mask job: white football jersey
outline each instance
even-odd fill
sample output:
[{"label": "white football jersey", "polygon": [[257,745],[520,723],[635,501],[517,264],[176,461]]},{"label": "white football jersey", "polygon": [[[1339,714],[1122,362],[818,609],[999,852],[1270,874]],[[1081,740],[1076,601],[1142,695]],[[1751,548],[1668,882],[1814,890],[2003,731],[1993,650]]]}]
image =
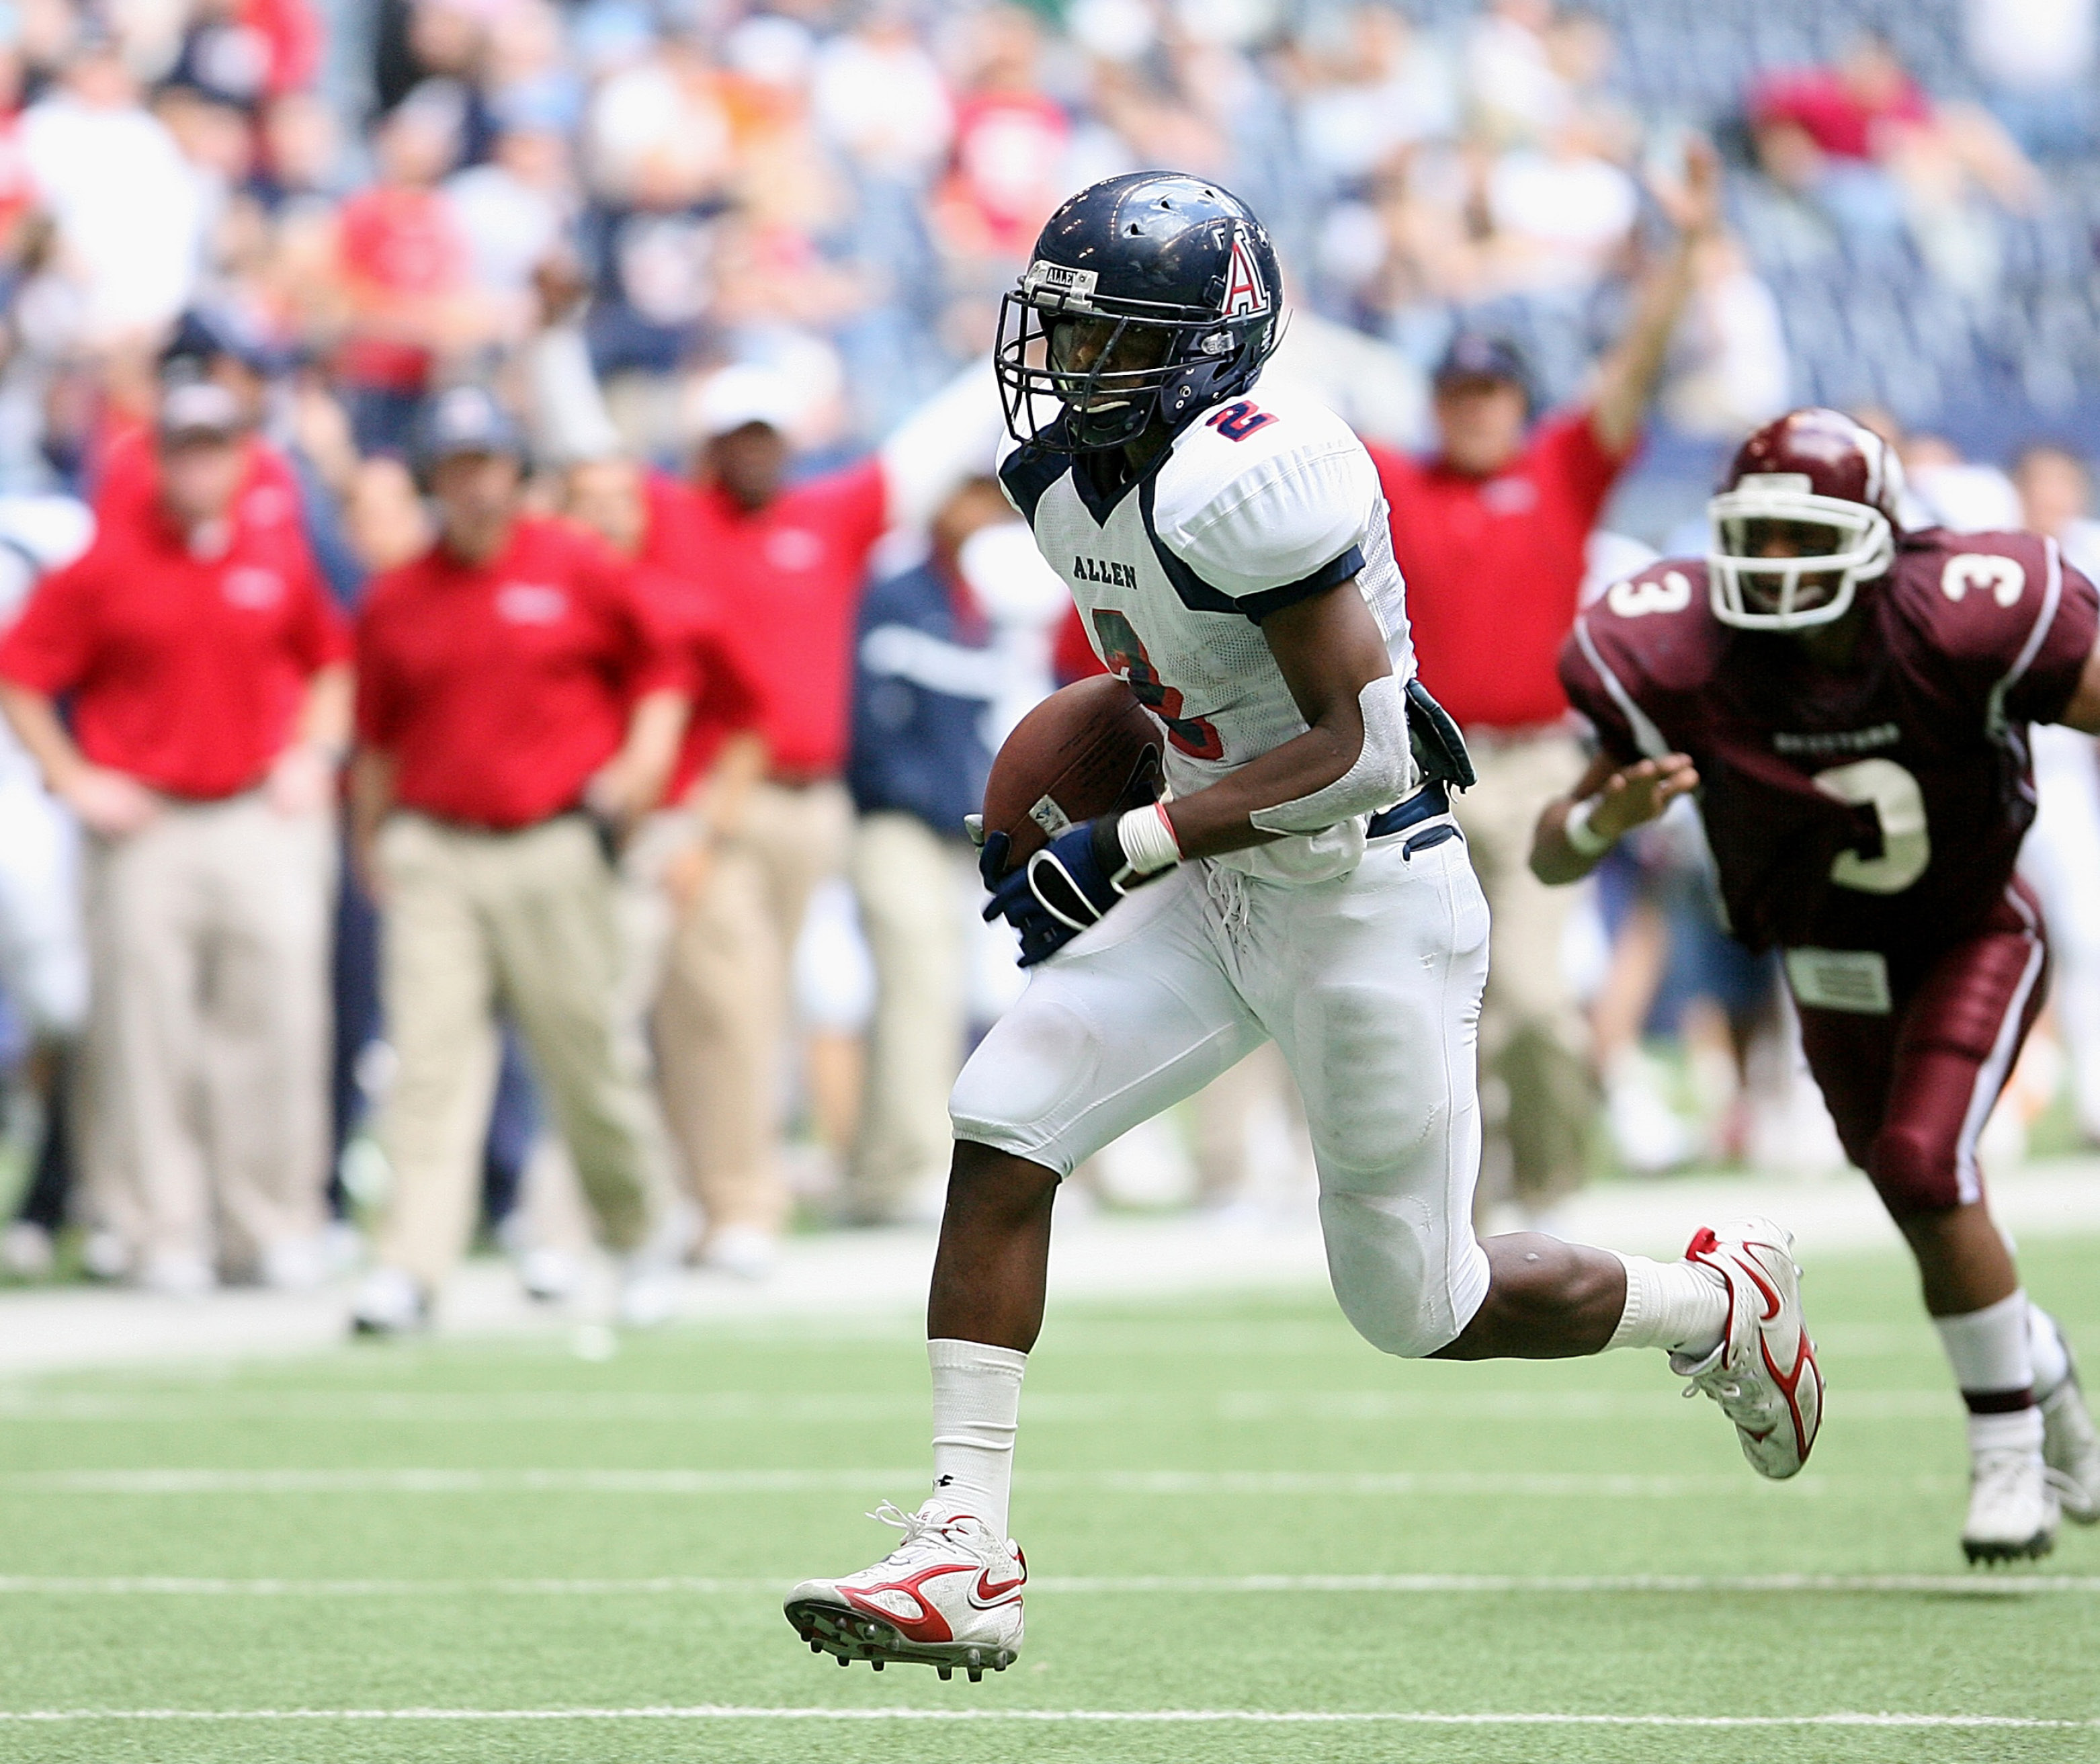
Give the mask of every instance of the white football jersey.
[{"label": "white football jersey", "polygon": [[[1383,634],[1399,680],[1415,673],[1401,576],[1392,553],[1388,510],[1373,462],[1353,433],[1326,407],[1281,387],[1273,399],[1259,388],[1215,407],[1186,425],[1151,470],[1105,503],[1071,456],[1009,443],[1000,461],[999,479],[1052,567],[1070,584],[1094,649],[1108,668],[1127,680],[1166,732],[1166,776],[1174,795],[1188,796],[1308,730],[1258,624],[1264,616],[1352,577]],[[1272,880],[1315,881],[1348,871],[1362,858],[1365,817],[1323,831],[1227,854],[1214,861]]]}]

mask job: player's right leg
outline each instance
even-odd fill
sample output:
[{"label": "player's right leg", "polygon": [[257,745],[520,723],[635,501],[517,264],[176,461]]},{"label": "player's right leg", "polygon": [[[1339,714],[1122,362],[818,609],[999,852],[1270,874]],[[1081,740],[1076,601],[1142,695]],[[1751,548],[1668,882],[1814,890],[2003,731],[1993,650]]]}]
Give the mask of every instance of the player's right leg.
[{"label": "player's right leg", "polygon": [[2053,1546],[2060,1511],[2100,1518],[2100,1454],[2060,1330],[2024,1294],[2010,1248],[1988,1211],[1976,1144],[2041,1002],[2047,959],[2039,915],[2024,886],[2016,885],[1983,930],[1942,954],[1899,994],[1897,1011],[1879,1017],[1804,1009],[1804,1049],[1851,1157],[1868,1172],[1917,1259],[1924,1299],[1969,1412],[1972,1493],[1962,1542],[1971,1561],[1992,1562],[2045,1554]]},{"label": "player's right leg", "polygon": [[787,1617],[813,1651],[850,1660],[916,1661],[977,1676],[1008,1665],[1021,1646],[1025,1561],[1008,1536],[1008,1494],[1022,1375],[1043,1318],[1052,1211],[1058,1184],[1076,1164],[1134,1126],[1198,1090],[1266,1039],[1225,972],[1202,867],[1189,865],[1141,891],[1032,974],[1026,992],[972,1056],[951,1100],[958,1137],[929,1303],[929,1354],[933,1372],[934,1490],[915,1514],[885,1506],[876,1514],[904,1533],[893,1551],[859,1573],[802,1581],[788,1594]]},{"label": "player's right leg", "polygon": [[1685,1259],[1665,1264],[1528,1233],[1476,1241],[1470,1224],[1480,1140],[1473,1046],[1486,958],[1487,913],[1462,844],[1431,829],[1375,843],[1353,875],[1299,889],[1250,883],[1249,987],[1304,1095],[1321,1181],[1321,1211],[1334,1287],[1345,1314],[1370,1343],[1397,1356],[1461,1358],[1580,1356],[1618,1347],[1663,1347],[1695,1387],[1718,1398],[1753,1466],[1767,1476],[1791,1475],[1806,1458],[1820,1420],[1820,1379],[1803,1325],[1787,1234],[1762,1219],[1699,1233]]}]

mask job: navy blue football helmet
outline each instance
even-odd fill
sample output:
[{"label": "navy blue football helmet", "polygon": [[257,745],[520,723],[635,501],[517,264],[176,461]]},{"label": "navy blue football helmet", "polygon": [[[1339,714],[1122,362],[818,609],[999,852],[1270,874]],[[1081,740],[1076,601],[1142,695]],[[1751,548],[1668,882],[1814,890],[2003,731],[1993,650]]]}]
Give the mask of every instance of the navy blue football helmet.
[{"label": "navy blue football helmet", "polygon": [[1010,433],[1018,440],[1065,453],[1113,450],[1135,439],[1158,416],[1170,430],[1252,385],[1281,336],[1281,281],[1275,251],[1264,228],[1245,204],[1220,185],[1187,174],[1149,170],[1102,179],[1064,202],[1040,232],[1027,268],[1002,302],[995,361]]}]

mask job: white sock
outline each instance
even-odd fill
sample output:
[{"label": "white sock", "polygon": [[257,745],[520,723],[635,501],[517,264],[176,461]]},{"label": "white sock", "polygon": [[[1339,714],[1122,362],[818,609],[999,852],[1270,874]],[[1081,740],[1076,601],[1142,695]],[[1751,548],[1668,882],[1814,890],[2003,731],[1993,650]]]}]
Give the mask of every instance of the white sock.
[{"label": "white sock", "polygon": [[1717,1272],[1683,1260],[1669,1264],[1613,1252],[1626,1267],[1626,1306],[1606,1348],[1660,1347],[1700,1360],[1718,1347],[1725,1333],[1728,1313],[1727,1287]]},{"label": "white sock", "polygon": [[2029,1305],[2023,1291],[2017,1290],[2005,1299],[1973,1312],[1933,1319],[1958,1387],[1965,1396],[2031,1391],[2036,1380],[2029,1334]]},{"label": "white sock", "polygon": [[2054,1391],[2070,1374],[2070,1363],[2067,1347],[2052,1318],[2030,1301],[2028,1315],[2030,1348],[2034,1389],[2038,1397]]},{"label": "white sock", "polygon": [[1973,1414],[1968,1418],[1968,1439],[1972,1454],[1991,1450],[2015,1450],[2040,1453],[2044,1441],[2044,1421],[2039,1408],[2029,1406],[2005,1413]]},{"label": "white sock", "polygon": [[1021,1383],[1028,1356],[1019,1351],[959,1339],[933,1339],[928,1343],[933,1388],[934,1498],[950,1516],[974,1515],[1001,1541],[1006,1540],[1013,1449]]}]

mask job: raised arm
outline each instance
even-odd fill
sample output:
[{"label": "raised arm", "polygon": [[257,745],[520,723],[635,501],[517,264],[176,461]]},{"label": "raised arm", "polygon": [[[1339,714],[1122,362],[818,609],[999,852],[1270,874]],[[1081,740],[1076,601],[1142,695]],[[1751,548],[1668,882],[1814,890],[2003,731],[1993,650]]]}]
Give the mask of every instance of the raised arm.
[{"label": "raised arm", "polygon": [[929,527],[937,512],[966,481],[992,473],[1004,426],[1000,399],[989,358],[982,358],[964,368],[902,420],[879,448],[886,503],[887,526],[917,531]]},{"label": "raised arm", "polygon": [[540,326],[522,351],[530,409],[530,425],[535,448],[544,459],[565,464],[618,457],[625,451],[593,370],[582,326],[588,289],[580,267],[565,254],[556,254],[536,267],[533,279],[540,310]]},{"label": "raised arm", "polygon": [[1721,169],[1711,144],[1695,137],[1687,145],[1684,176],[1680,184],[1653,183],[1653,194],[1678,231],[1666,254],[1641,280],[1634,315],[1625,333],[1600,366],[1591,412],[1591,425],[1599,443],[1612,453],[1623,452],[1635,443],[1661,377],[1674,332],[1693,286],[1696,254],[1701,246],[1719,233],[1722,222]]}]

